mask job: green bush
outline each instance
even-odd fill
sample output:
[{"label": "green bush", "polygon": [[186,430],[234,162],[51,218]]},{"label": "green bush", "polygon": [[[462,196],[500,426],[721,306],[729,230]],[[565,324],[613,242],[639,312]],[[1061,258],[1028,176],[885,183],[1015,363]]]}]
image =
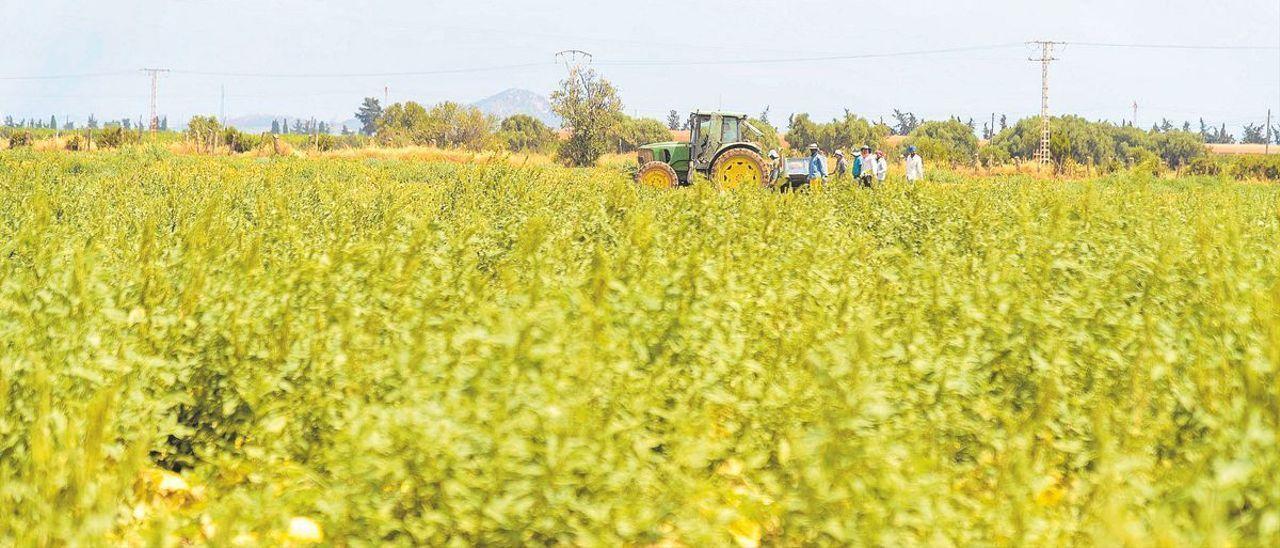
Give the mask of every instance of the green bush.
[{"label": "green bush", "polygon": [[1008,164],[1012,159],[1007,151],[1001,148],[989,146],[983,146],[978,149],[978,157],[983,166],[991,167]]},{"label": "green bush", "polygon": [[126,130],[118,126],[114,126],[103,129],[99,134],[96,141],[100,148],[117,148],[128,145],[140,143],[141,139],[140,135],[132,131]]},{"label": "green bush", "polygon": [[[1052,117],[1050,150],[1054,161],[1060,164],[1069,159],[1078,165],[1095,165],[1108,170],[1141,164],[1151,155],[1155,155],[1168,166],[1176,169],[1204,153],[1203,141],[1199,134],[1177,131],[1153,133],[1127,126],[1118,126],[1105,122],[1093,122],[1077,116]],[[1033,158],[1039,147],[1041,126],[1040,118],[1026,118],[996,135],[989,145],[1007,151],[1011,157]]]},{"label": "green bush", "polygon": [[1274,181],[1280,181],[1280,155],[1240,155],[1232,157],[1229,163],[1231,167],[1230,174],[1237,179],[1250,179]]},{"label": "green bush", "polygon": [[315,136],[313,143],[314,148],[319,151],[329,151],[337,149],[339,145],[339,139],[333,135],[327,134],[320,134]]},{"label": "green bush", "polygon": [[225,127],[222,131],[221,139],[223,145],[232,152],[237,153],[242,153],[255,150],[262,146],[264,139],[260,136],[246,133],[232,127]]},{"label": "green bush", "polygon": [[484,149],[491,142],[493,121],[477,108],[447,101],[437,104],[429,110],[417,103],[411,101],[402,104],[396,103],[387,108],[378,121],[377,137],[383,144],[400,145],[410,144],[419,145],[432,145],[440,147],[460,147],[476,150]]},{"label": "green bush", "polygon": [[1193,159],[1188,165],[1187,173],[1191,175],[1212,176],[1218,176],[1222,174],[1221,163],[1210,157],[1205,156]]},{"label": "green bush", "polygon": [[671,141],[671,132],[664,123],[650,118],[633,118],[622,114],[619,121],[609,132],[609,141],[614,153],[625,153],[633,151],[639,146],[652,143]]},{"label": "green bush", "polygon": [[[910,133],[905,141],[903,146],[915,146],[922,157],[939,164],[948,163],[952,165],[965,164],[972,164],[978,152],[979,142],[972,129],[964,123],[957,120],[931,121],[922,123]],[[996,152],[988,154],[989,158],[1006,156]]]},{"label": "green bush", "polygon": [[516,114],[505,119],[501,122],[498,133],[498,139],[507,150],[514,152],[549,152],[557,142],[557,135],[555,131],[539,120],[531,116],[522,114]]},{"label": "green bush", "polygon": [[1182,167],[1192,160],[1207,154],[1207,150],[1200,135],[1184,131],[1170,131],[1156,134],[1152,139],[1156,152],[1168,167],[1175,169]]},{"label": "green bush", "polygon": [[889,132],[889,128],[883,125],[875,124],[846,110],[845,116],[824,124],[818,124],[811,121],[807,113],[796,114],[792,116],[790,126],[784,139],[792,150],[803,151],[810,143],[817,143],[828,155],[838,149],[847,149],[851,152],[862,145],[866,145],[875,149],[881,147]]},{"label": "green bush", "polygon": [[1188,174],[1199,175],[1216,176],[1225,175],[1238,180],[1257,180],[1280,181],[1280,156],[1248,155],[1213,155],[1197,157],[1189,162],[1188,169]]},{"label": "green bush", "polygon": [[185,134],[186,138],[195,145],[198,151],[212,152],[223,138],[222,125],[215,116],[202,116],[196,115],[189,120]]}]

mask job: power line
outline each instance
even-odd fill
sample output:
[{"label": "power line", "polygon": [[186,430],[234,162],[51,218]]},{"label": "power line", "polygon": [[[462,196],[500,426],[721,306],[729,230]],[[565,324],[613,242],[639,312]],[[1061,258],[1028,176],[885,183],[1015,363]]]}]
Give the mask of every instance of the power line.
[{"label": "power line", "polygon": [[1273,50],[1280,50],[1278,46],[1223,45],[1198,45],[1176,44],[1151,44],[1084,42],[1067,42],[1065,43],[1074,46],[1120,48],[1143,49],[1169,49],[1192,50],[1252,50],[1256,51]]},{"label": "power line", "polygon": [[[833,61],[921,56],[1014,48],[1024,45],[1020,43],[1010,43],[872,53],[744,59],[687,60],[673,59],[622,59],[595,63],[604,66],[684,66],[766,64]],[[193,76],[241,77],[248,78],[325,78],[386,77],[476,73],[550,66],[554,63],[533,62],[517,64],[415,71],[314,73],[285,73],[187,70],[175,69],[170,73]],[[1249,51],[1263,51],[1280,50],[1279,46],[1166,44],[1119,43],[1099,42],[1056,42],[1060,45],[1110,48]],[[130,71],[39,75],[20,75],[0,76],[2,81],[27,80],[48,80],[104,77],[128,75]]]},{"label": "power line", "polygon": [[173,70],[175,74],[202,76],[259,78],[331,78],[386,77],[394,77],[472,73],[552,66],[552,63],[540,62],[484,67],[473,67],[420,71],[386,72],[351,73],[276,73],[254,72],[227,72],[205,71]]},{"label": "power line", "polygon": [[0,76],[0,80],[10,81],[25,80],[48,80],[65,79],[88,78],[114,76],[132,75],[137,73],[130,71],[115,71],[113,72],[85,73],[73,74],[41,75]]},{"label": "power line", "polygon": [[1022,43],[1001,44],[891,52],[799,57],[723,60],[622,60],[601,62],[600,65],[615,66],[672,66],[717,65],[766,64],[807,62],[835,61],[929,55],[966,52],[1022,47]]}]

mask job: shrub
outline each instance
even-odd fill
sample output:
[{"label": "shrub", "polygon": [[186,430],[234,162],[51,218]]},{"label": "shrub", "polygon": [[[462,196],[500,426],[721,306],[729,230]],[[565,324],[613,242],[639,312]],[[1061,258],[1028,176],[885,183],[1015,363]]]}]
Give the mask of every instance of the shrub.
[{"label": "shrub", "polygon": [[222,144],[228,148],[231,152],[242,153],[255,150],[261,146],[263,142],[260,136],[245,133],[235,128],[227,127],[222,132]]},{"label": "shrub", "polygon": [[85,149],[85,144],[84,139],[79,135],[72,135],[64,141],[64,148],[69,151],[79,151]]},{"label": "shrub", "polygon": [[443,147],[461,147],[476,150],[483,149],[489,142],[492,132],[492,120],[475,106],[466,106],[453,102],[444,102],[436,105],[429,111],[419,103],[411,102],[392,104],[378,120],[377,136],[382,143],[397,145],[403,144],[432,145]]},{"label": "shrub", "polygon": [[138,143],[141,139],[137,133],[126,130],[118,126],[113,126],[102,130],[98,137],[97,142],[100,147],[105,148],[118,148],[124,146]]},{"label": "shrub", "polygon": [[1192,159],[1204,156],[1207,152],[1202,138],[1197,134],[1185,131],[1169,131],[1159,133],[1153,136],[1152,140],[1157,154],[1170,168],[1177,169],[1187,164]]},{"label": "shrub", "polygon": [[555,131],[539,120],[528,115],[516,114],[505,119],[501,122],[498,134],[498,139],[506,149],[515,152],[549,152],[557,142],[557,135]]},{"label": "shrub", "polygon": [[[1129,126],[1118,126],[1105,122],[1092,122],[1078,116],[1063,116],[1050,119],[1052,132],[1050,148],[1054,161],[1060,164],[1068,158],[1081,165],[1093,164],[1106,168],[1116,168],[1141,164],[1151,155],[1156,155],[1171,168],[1177,168],[1203,153],[1203,140],[1199,134],[1180,131],[1161,132],[1154,134]],[[988,145],[1003,149],[1015,157],[1032,158],[1039,148],[1041,121],[1035,117],[1023,119],[996,135]]]},{"label": "shrub", "polygon": [[1187,174],[1213,176],[1225,175],[1238,180],[1257,180],[1280,181],[1280,156],[1272,155],[1207,155],[1194,158],[1187,165]]},{"label": "shrub", "polygon": [[193,116],[189,121],[185,134],[190,141],[194,143],[198,151],[213,152],[215,146],[219,143],[222,127],[216,117],[210,116]]},{"label": "shrub", "polygon": [[1280,155],[1251,155],[1241,155],[1232,157],[1229,163],[1231,176],[1238,179],[1253,179],[1273,181],[1280,181]]},{"label": "shrub", "polygon": [[873,123],[846,110],[845,116],[824,124],[818,124],[811,121],[808,113],[793,114],[790,127],[784,139],[792,150],[804,150],[810,143],[817,143],[825,152],[830,153],[837,149],[847,149],[851,151],[865,144],[875,149],[881,147],[889,132],[889,127]]},{"label": "shrub", "polygon": [[338,146],[339,141],[335,136],[328,134],[317,134],[313,142],[314,149],[318,151],[328,151],[335,150]]},{"label": "shrub", "polygon": [[978,149],[979,160],[985,167],[992,167],[1009,163],[1012,158],[1006,150],[998,147],[987,146],[983,146]]},{"label": "shrub", "polygon": [[35,140],[33,134],[28,131],[19,131],[11,134],[8,140],[9,148],[19,148],[32,146]]},{"label": "shrub", "polygon": [[671,141],[671,132],[664,123],[651,118],[633,118],[622,114],[618,123],[611,129],[609,140],[615,153],[624,153],[633,151],[641,145],[653,143]]},{"label": "shrub", "polygon": [[[923,123],[908,135],[903,145],[916,146],[920,155],[932,162],[946,162],[952,164],[972,164],[979,147],[978,139],[968,125],[957,120],[931,121]],[[996,157],[1000,154],[992,152]]]}]

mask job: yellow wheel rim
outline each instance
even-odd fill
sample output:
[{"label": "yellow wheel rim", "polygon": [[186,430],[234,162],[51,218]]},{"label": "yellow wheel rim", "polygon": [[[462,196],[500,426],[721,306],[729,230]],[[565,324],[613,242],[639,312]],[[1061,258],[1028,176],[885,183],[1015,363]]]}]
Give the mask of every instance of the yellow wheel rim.
[{"label": "yellow wheel rim", "polygon": [[732,158],[722,164],[717,175],[717,182],[722,189],[734,189],[746,186],[759,184],[762,179],[762,173],[757,163],[745,158]]},{"label": "yellow wheel rim", "polygon": [[670,178],[665,173],[660,170],[654,169],[641,174],[640,181],[642,185],[654,188],[670,188],[672,185]]}]

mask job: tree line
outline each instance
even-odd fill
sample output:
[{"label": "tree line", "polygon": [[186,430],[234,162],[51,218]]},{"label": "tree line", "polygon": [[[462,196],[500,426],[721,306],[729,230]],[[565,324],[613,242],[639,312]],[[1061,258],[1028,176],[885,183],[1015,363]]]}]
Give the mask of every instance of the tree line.
[{"label": "tree line", "polygon": [[[688,118],[671,109],[665,120],[626,116],[618,89],[591,68],[572,72],[551,95],[552,110],[563,119],[566,138],[561,139],[558,131],[532,116],[518,114],[499,120],[473,106],[447,101],[428,106],[410,101],[385,106],[375,97],[364,98],[355,115],[361,126],[353,130],[343,125],[340,132],[355,139],[357,134],[386,146],[420,145],[478,150],[503,149],[518,152],[552,153],[569,165],[591,165],[603,154],[629,152],[646,143],[671,140],[671,130],[688,130]],[[956,164],[979,163],[990,165],[1032,159],[1040,147],[1040,118],[1025,118],[1010,125],[1007,115],[993,116],[979,127],[974,119],[925,120],[912,112],[895,109],[889,119],[870,120],[849,110],[827,122],[816,122],[807,112],[789,115],[784,136],[772,125],[767,105],[751,123],[763,132],[762,148],[801,150],[813,142],[829,152],[846,147],[851,149],[864,145],[884,149],[890,137],[900,137],[904,146],[915,146],[932,161]],[[1189,121],[1178,126],[1165,118],[1145,132],[1128,123],[1114,124],[1070,115],[1053,117],[1050,154],[1056,165],[1078,164],[1105,167],[1157,161],[1176,168],[1205,153],[1204,143],[1237,143],[1225,124],[1213,126],[1200,119],[1197,132]],[[270,134],[310,134],[318,144],[335,129],[328,123],[313,119],[273,120]],[[211,117],[195,117],[192,123],[219,128],[218,132],[195,130],[195,134],[217,134],[233,150],[253,137],[220,125]],[[1246,123],[1238,142],[1264,144],[1280,133],[1280,127]],[[16,120],[6,116],[5,127],[59,128],[57,118]],[[129,130],[136,125],[127,118],[105,124]],[[97,120],[91,115],[87,127],[97,128]],[[167,118],[160,118],[160,129],[168,129]],[[980,146],[979,138],[988,141],[988,146]],[[68,121],[62,128],[75,129]]]},{"label": "tree line", "polygon": [[383,106],[376,97],[365,98],[354,115],[361,124],[358,132],[385,146],[417,145],[478,150],[493,149],[554,154],[570,165],[589,165],[606,153],[626,153],[646,143],[670,140],[670,132],[660,120],[627,116],[622,111],[622,103],[615,88],[591,70],[565,84],[551,96],[554,111],[564,119],[568,138],[561,140],[558,131],[533,116],[517,114],[501,119],[485,114],[478,107],[447,101],[428,106],[412,101]]},{"label": "tree line", "polygon": [[[70,131],[78,129],[94,129],[118,127],[126,130],[130,130],[148,127],[142,119],[133,120],[129,118],[116,119],[100,122],[92,113],[81,128],[73,120],[66,120],[60,125],[56,116],[52,116],[47,120],[40,118],[34,118],[16,119],[11,116],[5,116],[2,124],[4,128],[17,129],[41,129]],[[168,131],[167,115],[158,118],[158,128],[162,131]]]},{"label": "tree line", "polygon": [[[279,120],[273,119],[269,133],[278,135],[285,134],[310,135],[317,134],[334,134],[334,127],[326,121],[318,121],[314,118],[308,119],[294,119],[291,126],[287,117]],[[355,134],[345,124],[341,124],[339,134],[344,136]]]}]

